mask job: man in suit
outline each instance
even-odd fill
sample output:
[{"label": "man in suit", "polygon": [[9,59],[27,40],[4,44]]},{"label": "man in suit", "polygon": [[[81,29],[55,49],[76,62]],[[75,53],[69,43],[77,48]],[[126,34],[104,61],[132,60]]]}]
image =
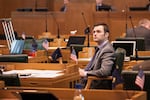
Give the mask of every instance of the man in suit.
[{"label": "man in suit", "polygon": [[104,0],[96,0],[96,11],[112,11],[112,10],[111,6],[103,3]]},{"label": "man in suit", "polygon": [[61,8],[60,11],[63,12],[67,11],[67,4],[68,4],[70,0],[64,0],[64,4]]},{"label": "man in suit", "polygon": [[134,38],[139,37],[144,37],[145,41],[145,50],[150,50],[150,20],[145,18],[143,20],[142,18],[139,22],[139,26],[138,26],[134,28],[128,29],[126,35],[126,37],[136,37]]},{"label": "man in suit", "polygon": [[[99,24],[94,25],[93,32],[93,39],[97,44],[96,52],[95,53],[93,57],[89,63],[86,67],[85,69],[80,69],[79,67],[79,73],[82,78],[81,79],[81,83],[82,81],[83,85],[85,85],[87,80],[86,81],[87,76],[91,76],[90,75],[94,76],[103,77],[107,76],[112,75],[112,73],[115,57],[114,49],[112,45],[111,44],[108,39],[109,35],[109,30],[107,25],[103,23],[99,23]],[[94,82],[93,80],[90,88],[93,89],[111,89],[112,87],[112,82],[107,80],[102,81],[98,80],[94,80]]]}]

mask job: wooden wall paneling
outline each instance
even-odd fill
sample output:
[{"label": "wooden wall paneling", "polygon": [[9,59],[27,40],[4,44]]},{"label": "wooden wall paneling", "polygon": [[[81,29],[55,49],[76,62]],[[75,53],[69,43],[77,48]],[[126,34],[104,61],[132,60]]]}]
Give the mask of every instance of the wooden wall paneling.
[{"label": "wooden wall paneling", "polygon": [[[64,26],[63,25],[65,14],[61,12],[13,12],[12,14],[12,18],[14,29],[15,30],[17,31],[19,35],[21,35],[23,31],[24,32],[28,35],[36,37],[46,31],[46,14],[47,16],[47,30],[53,34],[51,35],[57,35],[57,31],[58,29],[57,24],[59,25],[60,31],[63,30],[63,27],[60,26]],[[56,18],[56,22],[55,20]]]},{"label": "wooden wall paneling", "polygon": [[46,16],[45,18],[45,13],[40,13],[32,12],[34,13],[30,12],[25,12],[19,13],[21,12],[17,13],[19,12],[16,12],[12,13],[12,18],[14,29],[15,30],[17,31],[20,36],[22,33],[23,32],[27,33],[25,34],[29,36],[33,36],[35,37],[39,34],[41,34],[44,30],[45,32],[45,20]]},{"label": "wooden wall paneling", "polygon": [[48,26],[49,30],[52,34],[53,35],[57,37],[58,33],[58,28],[59,30],[60,36],[64,34],[65,32],[64,31],[65,21],[64,23],[65,19],[65,15],[66,16],[65,12],[61,12],[57,11],[58,12],[49,12],[48,15],[49,16],[48,19],[49,23],[48,21]]},{"label": "wooden wall paneling", "polygon": [[111,13],[109,13],[110,25],[110,34],[111,32],[110,36],[110,40],[112,41],[116,39],[117,37],[121,37],[122,33],[124,33],[126,30],[126,19],[125,14],[123,11],[122,13],[120,12],[121,13],[113,12]]},{"label": "wooden wall paneling", "polygon": [[[70,31],[75,30],[77,30],[77,34],[84,35],[84,30],[87,26],[88,25],[92,26],[92,18],[93,20],[92,15],[92,5],[88,3],[81,4],[77,3],[72,3],[72,4],[70,3],[68,7],[67,16],[66,21],[65,21],[67,25],[66,24],[67,30],[67,31],[65,32],[70,33]],[[85,19],[87,21],[84,21],[84,17]]]},{"label": "wooden wall paneling", "polygon": [[63,3],[64,5],[63,0],[54,0],[53,9],[53,11],[60,11],[60,9],[63,5]]}]

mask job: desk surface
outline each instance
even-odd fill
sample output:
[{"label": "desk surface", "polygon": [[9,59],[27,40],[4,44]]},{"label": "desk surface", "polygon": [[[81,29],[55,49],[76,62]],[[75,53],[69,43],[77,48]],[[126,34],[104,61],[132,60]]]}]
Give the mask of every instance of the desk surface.
[{"label": "desk surface", "polygon": [[[80,77],[78,71],[78,65],[74,64],[59,64],[41,63],[2,63],[0,64],[4,66],[5,71],[9,71],[5,74],[12,73],[18,73],[23,76],[21,76],[20,79],[21,86],[39,87],[48,87],[67,88],[74,87],[75,83],[79,81]],[[28,75],[26,76],[23,75]]]},{"label": "desk surface", "polygon": [[26,69],[24,70],[16,70],[6,71],[2,73],[5,74],[18,74],[20,78],[56,78],[56,77],[64,75],[64,70],[36,70],[30,69]]}]

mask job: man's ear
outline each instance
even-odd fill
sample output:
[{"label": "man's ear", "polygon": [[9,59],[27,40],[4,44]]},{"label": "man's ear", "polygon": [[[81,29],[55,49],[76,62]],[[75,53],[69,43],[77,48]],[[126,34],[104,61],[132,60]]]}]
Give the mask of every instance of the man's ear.
[{"label": "man's ear", "polygon": [[109,33],[107,31],[105,34],[105,37],[109,38],[107,37],[109,37]]}]

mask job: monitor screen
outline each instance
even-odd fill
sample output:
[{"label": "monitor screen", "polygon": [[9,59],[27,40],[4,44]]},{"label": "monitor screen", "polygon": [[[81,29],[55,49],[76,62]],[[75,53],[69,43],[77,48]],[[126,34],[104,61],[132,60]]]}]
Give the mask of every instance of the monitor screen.
[{"label": "monitor screen", "polygon": [[133,57],[135,54],[135,50],[136,42],[134,41],[112,41],[112,44],[115,50],[118,48],[122,48],[126,50],[126,56],[129,57],[132,55]]},{"label": "monitor screen", "polygon": [[145,41],[143,37],[135,37],[137,38],[131,37],[126,37],[124,38],[116,38],[116,41],[135,41],[136,43],[136,47],[138,51],[145,51]]},{"label": "monitor screen", "polygon": [[97,11],[111,11],[111,7],[109,6],[99,6],[97,9]]},{"label": "monitor screen", "polygon": [[67,47],[70,47],[72,45],[84,45],[84,42],[86,37],[84,36],[70,36],[68,42],[67,43]]},{"label": "monitor screen", "polygon": [[145,7],[130,7],[129,10],[132,11],[146,11],[148,9]]},{"label": "monitor screen", "polygon": [[0,55],[0,62],[15,62],[24,63],[28,63],[28,55],[24,54],[19,54],[15,55]]}]

